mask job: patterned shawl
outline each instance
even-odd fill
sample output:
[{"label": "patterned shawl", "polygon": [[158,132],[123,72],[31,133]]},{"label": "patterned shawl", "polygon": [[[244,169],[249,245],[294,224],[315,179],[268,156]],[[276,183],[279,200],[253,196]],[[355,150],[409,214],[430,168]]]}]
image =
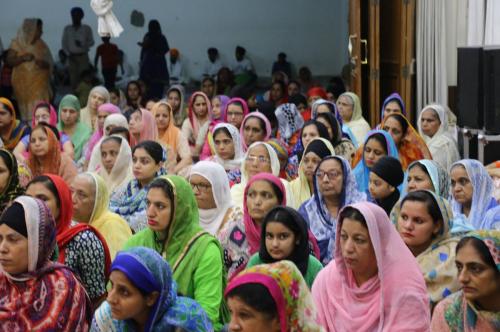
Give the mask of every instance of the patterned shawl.
[{"label": "patterned shawl", "polygon": [[[434,312],[432,326],[432,331],[442,331],[446,330],[453,331],[479,332],[500,331],[500,312],[491,312],[482,310],[466,299],[462,291],[451,295],[439,303]],[[466,234],[481,240],[486,245],[499,271],[500,271],[500,231],[477,231]]]},{"label": "patterned shawl", "polygon": [[349,164],[343,157],[337,156],[327,156],[318,165],[314,174],[313,189],[314,192],[311,198],[301,205],[299,212],[307,222],[312,233],[316,239],[320,248],[320,259],[323,264],[327,263],[331,260],[335,248],[337,216],[332,216],[326,206],[323,196],[320,191],[318,181],[316,175],[321,164],[328,160],[334,159],[341,163],[343,174],[343,181],[341,197],[341,202],[339,209],[347,205],[367,200],[366,195],[358,190],[356,186],[356,180]]},{"label": "patterned shawl", "polygon": [[[137,247],[119,252],[111,267],[112,271],[116,270],[123,272],[133,284],[143,292],[148,293],[155,291],[159,292],[159,296],[151,311],[144,332],[151,332],[169,331],[175,328],[181,328],[186,331],[199,332],[212,331],[212,324],[199,304],[190,298],[178,296],[176,283],[173,279],[171,267],[158,253],[151,249],[142,247]],[[93,324],[93,330],[106,332],[111,331],[123,331],[134,330],[135,326],[134,322],[129,320],[117,320],[112,318],[111,307],[108,302],[104,302],[95,313]]]},{"label": "patterned shawl", "polygon": [[490,218],[485,218],[488,211],[498,205],[493,197],[493,182],[486,169],[479,161],[470,159],[463,159],[453,164],[450,171],[455,167],[460,165],[464,167],[473,187],[473,193],[470,213],[467,217],[463,214],[462,205],[452,198],[451,203],[453,212],[456,218],[463,221],[476,229],[490,229],[492,221]]},{"label": "patterned shawl", "polygon": [[28,236],[28,272],[13,276],[0,269],[0,322],[8,322],[7,330],[12,331],[87,331],[91,313],[90,302],[83,287],[71,271],[66,267],[57,263],[52,263],[50,259],[56,247],[56,229],[54,220],[47,206],[40,200],[25,196],[20,196],[14,202],[21,204],[24,211]]},{"label": "patterned shawl", "polygon": [[275,110],[275,114],[278,121],[280,138],[284,140],[287,145],[290,145],[290,140],[295,133],[303,127],[304,121],[302,117],[295,104],[287,103],[281,105]]},{"label": "patterned shawl", "polygon": [[17,161],[13,154],[8,150],[1,148],[0,151],[0,156],[7,167],[9,171],[9,177],[5,186],[5,189],[0,194],[0,213],[2,213],[8,204],[16,198],[24,194],[24,188],[22,188],[19,182],[18,166]]},{"label": "patterned shawl", "polygon": [[295,264],[290,261],[283,260],[275,263],[258,265],[249,268],[243,271],[230,282],[225,292],[226,297],[233,290],[242,285],[256,283],[265,287],[272,297],[275,302],[281,329],[281,332],[319,332],[324,330],[317,322],[317,315],[312,297],[307,285]]},{"label": "patterned shawl", "polygon": [[[453,215],[448,201],[431,191],[426,190],[433,198],[438,205],[442,216],[442,226],[440,231],[433,239],[428,248],[416,257],[418,263],[423,273],[432,306],[436,305],[440,300],[455,292],[460,288],[457,279],[457,272],[455,264],[455,259],[456,247],[460,239],[452,235],[451,230],[453,223]],[[398,231],[398,221],[401,211],[401,200],[394,207],[390,214],[390,218]]]}]

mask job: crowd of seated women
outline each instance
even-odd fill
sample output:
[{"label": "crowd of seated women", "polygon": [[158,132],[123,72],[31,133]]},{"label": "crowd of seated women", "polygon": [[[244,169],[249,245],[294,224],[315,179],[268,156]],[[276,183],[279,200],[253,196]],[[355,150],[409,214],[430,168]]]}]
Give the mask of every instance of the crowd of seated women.
[{"label": "crowd of seated women", "polygon": [[35,104],[31,119],[18,119],[14,102],[0,97],[0,136],[4,146],[0,150],[0,331],[423,331],[500,331],[500,208],[494,196],[495,184],[486,167],[476,160],[460,159],[447,107],[431,103],[419,112],[416,130],[408,120],[404,100],[395,92],[382,103],[381,122],[373,130],[363,116],[360,98],[350,91],[333,95],[317,85],[302,93],[299,81],[285,82],[278,74],[271,89],[263,96],[245,93],[232,97],[197,91],[188,96],[180,85],[168,88],[162,100],[138,100],[132,96],[145,95],[140,82],[129,82],[126,93],[128,103],[123,103],[102,86],[92,88],[85,106],[73,95],[65,95],[56,107],[42,100]]}]

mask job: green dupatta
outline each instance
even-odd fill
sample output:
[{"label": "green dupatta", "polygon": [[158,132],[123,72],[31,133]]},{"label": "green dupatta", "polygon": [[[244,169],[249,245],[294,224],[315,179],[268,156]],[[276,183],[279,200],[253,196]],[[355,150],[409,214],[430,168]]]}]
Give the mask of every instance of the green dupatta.
[{"label": "green dupatta", "polygon": [[64,124],[61,119],[61,115],[62,109],[66,108],[70,108],[76,110],[79,114],[74,133],[70,137],[72,143],[74,147],[74,160],[77,161],[81,158],[85,144],[86,144],[92,134],[92,130],[86,125],[80,121],[80,111],[81,107],[78,99],[76,96],[68,94],[69,95],[64,96],[59,105],[58,114],[58,121],[57,126],[58,130],[64,132]]},{"label": "green dupatta", "polygon": [[[212,243],[217,245],[220,251],[221,257],[223,262],[223,250],[220,244],[215,237],[204,231],[199,224],[199,213],[197,203],[190,185],[184,178],[175,175],[159,176],[159,178],[167,180],[174,188],[174,215],[169,226],[168,236],[164,245],[162,241],[158,241],[159,236],[149,228],[144,229],[133,236],[125,245],[125,249],[138,246],[148,247],[160,253],[165,260],[169,263],[172,268],[174,280],[177,281],[178,291],[181,295],[194,298],[193,275],[208,245]],[[222,302],[220,312],[220,318],[223,322],[227,322],[229,317],[225,302]],[[226,275],[226,271],[224,271],[222,289],[225,289],[227,280]]]}]

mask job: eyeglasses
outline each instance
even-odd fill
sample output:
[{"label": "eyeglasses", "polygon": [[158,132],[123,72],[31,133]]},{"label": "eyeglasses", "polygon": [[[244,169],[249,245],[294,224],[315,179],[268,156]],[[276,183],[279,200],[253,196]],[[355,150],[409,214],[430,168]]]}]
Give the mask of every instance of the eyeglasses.
[{"label": "eyeglasses", "polygon": [[253,163],[256,161],[261,164],[269,163],[270,161],[270,159],[263,156],[256,156],[250,155],[246,157],[246,161]]},{"label": "eyeglasses", "polygon": [[319,170],[318,172],[317,170],[316,177],[319,179],[323,179],[325,176],[326,175],[329,180],[332,180],[338,178],[342,173],[338,171],[332,170],[334,171],[329,171],[327,172]]},{"label": "eyeglasses", "polygon": [[230,111],[232,112],[227,112],[227,117],[242,117],[243,115],[243,113],[239,112],[234,112]]},{"label": "eyeglasses", "polygon": [[194,191],[195,189],[200,192],[207,192],[211,189],[211,185],[210,184],[198,183],[190,183],[191,186]]}]

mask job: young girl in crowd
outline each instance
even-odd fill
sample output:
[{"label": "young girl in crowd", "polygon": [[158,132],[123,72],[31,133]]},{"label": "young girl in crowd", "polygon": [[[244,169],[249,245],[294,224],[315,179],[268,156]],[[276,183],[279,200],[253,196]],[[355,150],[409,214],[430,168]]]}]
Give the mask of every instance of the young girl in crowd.
[{"label": "young girl in crowd", "polygon": [[180,128],[187,116],[187,115],[184,109],[184,87],[181,85],[172,85],[168,90],[166,94],[166,98],[169,105],[172,107],[174,123],[176,127]]},{"label": "young girl in crowd", "polygon": [[0,153],[0,215],[8,205],[17,197],[24,194],[24,186],[20,184],[20,178],[17,161],[14,155],[9,151],[5,149],[1,148]]},{"label": "young girl in crowd", "polygon": [[193,94],[189,100],[188,117],[182,124],[182,133],[188,140],[191,150],[191,154],[196,161],[199,160],[200,156],[207,134],[211,118],[211,106],[209,98],[202,92],[198,91]]},{"label": "young girl in crowd", "polygon": [[101,86],[95,86],[90,92],[88,99],[87,104],[85,108],[81,109],[80,114],[80,121],[86,125],[91,128],[92,132],[96,130],[97,121],[97,114],[99,106],[105,103],[109,103],[110,99],[109,92],[105,87]]},{"label": "young girl in crowd", "polygon": [[134,178],[129,183],[114,194],[113,199],[110,203],[110,210],[122,216],[128,223],[135,233],[147,227],[146,209],[147,205],[145,200],[148,188],[151,183],[156,177],[166,173],[163,166],[166,158],[164,150],[159,143],[151,141],[144,141],[135,146],[132,150],[132,166]]},{"label": "young girl in crowd", "polygon": [[222,166],[225,170],[228,178],[231,184],[240,183],[241,181],[241,174],[240,170],[244,157],[243,148],[241,142],[240,134],[237,128],[230,124],[226,123],[218,123],[213,130],[213,137],[215,149],[215,154],[209,160],[216,162]]},{"label": "young girl in crowd", "polygon": [[282,332],[293,331],[320,331],[324,330],[317,324],[317,314],[309,289],[296,265],[288,261],[281,261],[271,264],[257,265],[242,272],[230,282],[225,292],[231,314],[231,319],[228,325],[230,331],[278,331]]},{"label": "young girl in crowd", "polygon": [[274,262],[288,260],[293,262],[298,268],[310,289],[317,274],[323,267],[317,258],[310,254],[308,235],[308,225],[300,214],[292,208],[277,206],[267,213],[261,226],[261,235],[259,252],[253,255],[247,264],[247,268],[264,263],[268,264]]},{"label": "young girl in crowd", "polygon": [[403,182],[404,178],[404,173],[402,169],[401,164],[398,160],[392,157],[386,156],[377,161],[370,171],[369,189],[370,195],[374,202],[385,210],[388,216],[389,215],[393,207],[400,198],[400,192],[398,188]]},{"label": "young girl in crowd", "polygon": [[156,141],[158,138],[158,131],[155,119],[152,113],[146,110],[141,108],[133,111],[130,115],[129,124],[129,129],[131,141],[130,147],[134,147],[138,144],[144,141]]}]

